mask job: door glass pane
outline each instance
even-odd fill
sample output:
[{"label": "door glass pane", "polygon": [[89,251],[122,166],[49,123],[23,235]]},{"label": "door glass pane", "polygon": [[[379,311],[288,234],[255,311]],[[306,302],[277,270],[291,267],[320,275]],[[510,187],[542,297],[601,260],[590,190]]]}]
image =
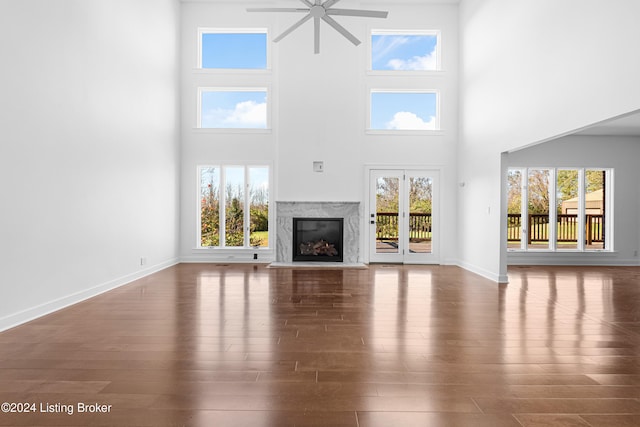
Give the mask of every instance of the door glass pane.
[{"label": "door glass pane", "polygon": [[218,246],[220,243],[220,229],[219,222],[220,218],[219,214],[220,210],[220,194],[219,190],[220,184],[220,170],[216,167],[205,167],[200,170],[201,209],[200,216],[201,236],[200,245],[204,247]]},{"label": "door glass pane", "polygon": [[579,181],[578,170],[565,170],[559,169],[557,172],[556,195],[557,223],[557,237],[556,246],[558,250],[567,249],[577,249],[578,232]]},{"label": "door glass pane", "polygon": [[409,181],[410,186],[409,191],[409,204],[410,208],[409,219],[409,253],[431,253],[432,243],[432,212],[433,190],[433,180],[428,177],[411,177]]},{"label": "door glass pane", "polygon": [[399,233],[399,226],[398,222],[399,212],[399,191],[400,179],[396,177],[379,177],[376,182],[376,253],[399,253],[398,241]]},{"label": "door glass pane", "polygon": [[606,171],[602,170],[585,170],[585,212],[586,216],[585,221],[585,250],[601,250],[605,248],[605,195],[605,189]]},{"label": "door glass pane", "polygon": [[511,249],[521,249],[522,223],[522,172],[519,170],[509,170],[507,182],[508,198],[507,238],[508,248]]},{"label": "door glass pane", "polygon": [[230,247],[244,246],[244,167],[225,167],[225,246]]},{"label": "door glass pane", "polygon": [[269,216],[269,172],[268,167],[249,167],[250,215],[250,246],[269,247],[269,226],[268,222]]},{"label": "door glass pane", "polygon": [[550,171],[543,169],[530,169],[528,177],[528,247],[531,249],[549,249],[549,185]]}]

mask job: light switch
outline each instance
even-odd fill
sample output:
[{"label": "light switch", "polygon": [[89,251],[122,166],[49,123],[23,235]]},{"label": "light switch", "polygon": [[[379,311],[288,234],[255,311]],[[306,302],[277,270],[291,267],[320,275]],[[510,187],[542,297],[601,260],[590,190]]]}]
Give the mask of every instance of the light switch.
[{"label": "light switch", "polygon": [[313,164],[313,168],[314,172],[323,172],[324,170],[324,166],[323,161],[314,161]]}]

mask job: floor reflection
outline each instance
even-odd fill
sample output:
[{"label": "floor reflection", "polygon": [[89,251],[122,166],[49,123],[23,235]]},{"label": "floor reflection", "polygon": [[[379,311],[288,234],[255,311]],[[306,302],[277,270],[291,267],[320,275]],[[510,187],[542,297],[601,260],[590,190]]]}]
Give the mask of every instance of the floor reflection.
[{"label": "floor reflection", "polygon": [[[77,401],[79,395],[90,401],[113,403],[118,410],[97,420],[103,425],[276,426],[435,426],[640,425],[640,272],[638,268],[579,267],[510,267],[508,284],[500,285],[454,266],[372,265],[365,269],[299,268],[270,268],[254,265],[180,264],[130,285],[0,334],[0,398],[17,398],[6,390],[18,390],[24,401]],[[5,425],[50,425],[61,421],[35,416],[7,418]]]}]

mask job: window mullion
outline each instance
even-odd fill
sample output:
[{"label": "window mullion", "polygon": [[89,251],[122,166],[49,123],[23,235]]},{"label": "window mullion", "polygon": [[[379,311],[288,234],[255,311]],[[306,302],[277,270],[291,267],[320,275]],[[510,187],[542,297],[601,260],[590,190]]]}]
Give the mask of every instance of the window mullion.
[{"label": "window mullion", "polygon": [[244,197],[244,221],[243,225],[244,233],[244,247],[246,248],[250,247],[250,212],[251,208],[250,203],[250,168],[246,166],[244,168],[244,182],[245,186]]},{"label": "window mullion", "polygon": [[521,189],[522,187],[521,196],[521,250],[528,250],[528,238],[529,234],[528,223],[528,179],[529,169],[524,167],[521,172]]},{"label": "window mullion", "polygon": [[586,210],[585,197],[586,199],[586,188],[585,181],[586,177],[584,168],[578,169],[578,192],[579,196],[578,201],[578,215],[577,250],[581,251],[585,251]]},{"label": "window mullion", "polygon": [[219,247],[226,247],[226,182],[226,168],[223,166],[221,166],[220,171],[220,194],[219,198],[220,202],[219,213],[219,226],[220,230],[219,232],[220,238]]},{"label": "window mullion", "polygon": [[557,169],[553,168],[549,170],[549,210],[548,214],[549,228],[548,232],[549,246],[550,251],[557,251],[557,200],[556,196],[557,184]]}]

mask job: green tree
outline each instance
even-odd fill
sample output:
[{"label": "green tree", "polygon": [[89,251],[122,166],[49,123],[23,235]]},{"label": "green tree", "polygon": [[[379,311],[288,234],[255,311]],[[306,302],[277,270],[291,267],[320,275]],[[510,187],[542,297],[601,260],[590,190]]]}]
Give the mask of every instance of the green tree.
[{"label": "green tree", "polygon": [[415,213],[431,213],[432,209],[433,188],[431,179],[426,177],[411,177],[410,194],[410,212]]},{"label": "green tree", "polygon": [[550,205],[549,196],[549,170],[529,170],[528,185],[528,193],[529,197],[528,202],[528,209],[530,214],[548,214]]},{"label": "green tree", "polygon": [[562,202],[574,198],[578,196],[578,171],[574,170],[557,170],[557,189],[556,187],[557,194],[556,198],[557,200],[557,213],[562,215]]},{"label": "green tree", "polygon": [[226,235],[226,246],[244,246],[244,210],[241,202],[238,197],[234,197],[228,205],[226,209],[226,215],[225,219],[226,229],[225,227]]},{"label": "green tree", "polygon": [[508,194],[508,214],[521,214],[522,206],[522,175],[521,171],[517,170],[509,170],[507,178]]},{"label": "green tree", "polygon": [[201,201],[201,246],[217,246],[220,244],[219,239],[219,205],[218,190],[212,179],[203,189],[203,193]]}]

